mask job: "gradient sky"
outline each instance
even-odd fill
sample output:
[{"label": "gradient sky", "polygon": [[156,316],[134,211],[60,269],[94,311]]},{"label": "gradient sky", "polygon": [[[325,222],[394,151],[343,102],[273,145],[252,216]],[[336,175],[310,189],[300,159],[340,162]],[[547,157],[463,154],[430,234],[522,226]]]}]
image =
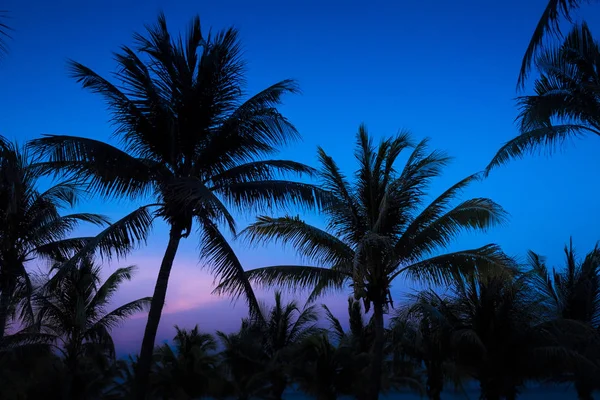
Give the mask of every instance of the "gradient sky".
[{"label": "gradient sky", "polygon": [[[280,156],[314,164],[317,144],[323,146],[348,174],[353,170],[354,135],[360,122],[365,122],[374,137],[390,136],[402,128],[412,131],[416,138],[431,137],[431,147],[445,150],[456,159],[432,188],[433,196],[460,179],[483,168],[501,144],[515,135],[515,84],[523,51],[547,0],[482,0],[367,1],[188,1],[126,0],[84,1],[4,0],[1,8],[11,11],[10,25],[14,28],[9,54],[0,64],[0,134],[23,141],[45,133],[80,135],[108,141],[111,129],[102,99],[81,89],[66,73],[65,62],[70,57],[107,76],[114,68],[111,52],[130,42],[133,31],[142,31],[144,23],[153,23],[159,10],[165,11],[172,33],[184,28],[195,13],[200,15],[204,30],[235,26],[240,30],[248,65],[249,92],[255,92],[279,80],[292,77],[299,81],[304,94],[288,98],[282,110],[303,134],[303,141],[283,150]],[[581,252],[590,250],[599,238],[600,209],[597,205],[600,140],[590,137],[573,143],[551,158],[543,155],[514,162],[493,172],[489,179],[470,188],[464,196],[488,196],[502,204],[511,215],[510,223],[483,235],[463,235],[452,248],[467,248],[491,242],[500,243],[509,254],[522,257],[529,248],[548,256],[551,266],[562,263],[562,248],[571,234]],[[158,340],[172,337],[174,323],[187,328],[197,323],[205,330],[235,330],[246,311],[242,301],[233,308],[228,299],[210,295],[213,278],[198,264],[197,241],[192,236],[183,244],[176,259]],[[157,223],[148,245],[117,264],[138,264],[138,276],[117,295],[117,303],[151,294],[167,235],[166,226]],[[297,261],[293,253],[276,247],[250,248],[236,242],[234,246],[246,268]],[[119,353],[137,350],[146,318],[142,315],[129,321],[115,333]],[[119,218],[136,205],[124,202],[103,203],[94,199],[78,208]],[[325,299],[344,320],[347,293]],[[591,6],[582,10],[594,31],[600,32],[600,14]],[[393,293],[398,300],[410,287],[410,283],[398,282]],[[240,216],[241,227],[253,216]],[[116,263],[105,266],[108,272],[115,270]],[[320,222],[319,216],[309,216],[309,221]]]}]

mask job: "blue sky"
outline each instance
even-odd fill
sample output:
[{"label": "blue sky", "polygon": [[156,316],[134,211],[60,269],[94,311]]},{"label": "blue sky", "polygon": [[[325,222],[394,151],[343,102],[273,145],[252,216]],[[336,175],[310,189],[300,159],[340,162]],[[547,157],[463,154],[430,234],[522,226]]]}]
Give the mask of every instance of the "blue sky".
[{"label": "blue sky", "polygon": [[[238,27],[248,63],[248,92],[255,92],[283,78],[297,78],[304,94],[287,98],[282,110],[303,134],[303,141],[283,150],[280,156],[314,164],[317,144],[325,148],[347,173],[352,173],[354,136],[360,123],[365,122],[374,137],[390,136],[402,128],[412,131],[415,138],[431,137],[431,147],[445,150],[456,159],[432,188],[433,195],[467,175],[484,168],[499,146],[515,134],[515,85],[521,57],[546,1],[462,0],[396,1],[227,1],[219,2],[177,1],[4,1],[2,8],[10,11],[10,24],[14,29],[9,55],[0,63],[0,134],[23,141],[45,133],[80,135],[109,140],[111,129],[103,102],[67,76],[65,60],[72,58],[107,76],[114,68],[111,52],[131,42],[132,33],[155,21],[158,10],[164,10],[173,33],[185,28],[192,16],[199,13],[204,30]],[[571,234],[581,252],[591,249],[597,240],[600,210],[597,206],[600,140],[591,137],[575,141],[551,158],[543,155],[514,162],[493,172],[487,181],[474,185],[464,196],[489,196],[505,207],[511,216],[510,223],[483,235],[463,235],[452,248],[465,248],[492,242],[501,244],[508,253],[522,257],[529,248],[548,256],[552,265],[561,265],[563,246]],[[243,303],[232,309],[227,299],[209,296],[213,279],[198,266],[197,243],[192,237],[183,246],[176,261],[167,301],[167,314],[158,333],[161,340],[171,336],[173,322],[187,327],[199,322],[203,329],[234,329],[244,311]],[[119,302],[150,294],[166,238],[166,227],[157,225],[147,247],[135,252],[123,263],[135,263],[140,268],[138,278],[119,294]],[[293,252],[276,248],[251,248],[239,244],[235,246],[246,268],[296,261]],[[120,351],[136,350],[144,320],[139,317],[118,331]],[[92,200],[79,208],[119,218],[136,204]],[[593,5],[582,9],[593,31],[600,31],[600,18]],[[344,315],[345,294],[327,300]],[[400,282],[393,290],[398,299],[410,284]],[[252,216],[239,216],[242,227]],[[309,220],[319,223],[319,216],[309,216]]]}]

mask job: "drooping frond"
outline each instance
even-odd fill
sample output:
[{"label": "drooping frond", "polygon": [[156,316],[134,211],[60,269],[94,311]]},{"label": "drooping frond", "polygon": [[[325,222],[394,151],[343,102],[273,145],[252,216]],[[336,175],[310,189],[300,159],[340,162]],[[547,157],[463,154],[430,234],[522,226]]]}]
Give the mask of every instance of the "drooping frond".
[{"label": "drooping frond", "polygon": [[161,171],[152,161],[136,158],[123,151],[103,142],[92,139],[60,135],[48,135],[31,141],[27,144],[40,156],[49,160],[38,164],[39,168],[55,175],[61,174],[84,181],[88,184],[91,191],[106,196],[126,196],[134,198],[148,194],[153,190],[152,184]]},{"label": "drooping frond", "polygon": [[346,334],[339,320],[330,310],[325,304],[322,304],[322,308],[325,310],[325,314],[329,323],[329,334],[333,335],[334,339],[339,343],[345,338]]},{"label": "drooping frond", "polygon": [[7,17],[6,11],[2,10],[0,12],[0,57],[5,55],[8,50],[6,42],[11,37],[9,33],[11,29],[5,21]]},{"label": "drooping frond", "polygon": [[550,153],[556,148],[564,144],[568,139],[580,137],[586,133],[592,133],[600,135],[600,133],[580,125],[555,125],[539,128],[531,131],[525,132],[505,143],[495,155],[486,168],[486,176],[492,169],[507,163],[507,162],[514,158],[520,158],[529,153],[546,150]]},{"label": "drooping frond", "polygon": [[426,283],[441,284],[448,284],[462,279],[462,277],[471,275],[477,272],[484,274],[496,274],[508,270],[514,269],[516,265],[513,259],[505,254],[497,245],[487,245],[480,248],[449,253],[423,260],[407,266],[401,266],[393,273],[391,280],[400,275],[406,275],[412,279]]},{"label": "drooping frond", "polygon": [[246,211],[251,210],[272,210],[278,207],[283,207],[292,205],[306,209],[317,209],[330,202],[330,197],[319,188],[311,184],[279,180],[268,180],[264,181],[255,181],[235,183],[225,186],[214,187],[213,190],[223,195],[228,202],[242,210]]},{"label": "drooping frond", "polygon": [[220,283],[215,289],[213,293],[220,294],[226,293],[231,295],[235,298],[243,296],[249,307],[250,313],[254,318],[261,315],[259,304],[249,280],[239,260],[231,247],[216,225],[204,217],[201,221],[202,240],[200,244],[201,252],[201,257],[207,262],[209,267]]},{"label": "drooping frond", "polygon": [[129,317],[137,313],[145,311],[150,307],[151,297],[147,297],[132,301],[121,306],[106,314],[91,326],[90,330],[93,331],[97,328],[103,327],[103,329],[110,330],[116,327]]},{"label": "drooping frond", "polygon": [[[274,287],[291,291],[311,289],[322,284],[326,284],[337,289],[342,289],[346,281],[352,277],[349,274],[340,270],[316,267],[293,265],[284,265],[282,266],[273,266],[249,270],[245,273],[249,281],[263,287]],[[233,281],[224,281],[219,285],[217,289],[223,292],[235,290],[237,284]]]},{"label": "drooping frond", "polygon": [[298,251],[304,257],[314,263],[325,266],[347,263],[351,263],[354,257],[354,251],[348,245],[329,233],[306,223],[298,217],[292,217],[288,216],[276,218],[264,216],[259,216],[256,221],[247,227],[241,234],[247,238],[251,243],[260,243],[275,242],[290,246]]},{"label": "drooping frond", "polygon": [[317,174],[313,168],[301,163],[285,160],[265,160],[261,161],[255,161],[235,166],[210,178],[213,185],[218,186],[225,186],[236,183],[260,180],[261,181],[274,179],[283,174],[292,174],[310,176]]}]

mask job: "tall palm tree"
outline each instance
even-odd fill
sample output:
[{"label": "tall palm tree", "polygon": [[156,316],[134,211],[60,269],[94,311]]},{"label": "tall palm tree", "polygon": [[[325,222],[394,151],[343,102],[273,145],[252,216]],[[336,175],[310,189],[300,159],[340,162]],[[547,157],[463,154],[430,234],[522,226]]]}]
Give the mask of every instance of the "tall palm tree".
[{"label": "tall palm tree", "polygon": [[83,259],[76,268],[72,268],[50,287],[42,288],[40,294],[36,296],[37,316],[44,331],[54,337],[56,345],[63,355],[65,364],[72,379],[70,392],[73,399],[86,398],[86,391],[95,377],[102,378],[102,374],[108,369],[108,364],[104,364],[104,360],[114,360],[115,350],[110,331],[128,317],[147,308],[150,303],[150,298],[138,299],[118,307],[111,311],[107,310],[113,296],[123,282],[131,280],[135,267],[119,268],[102,283],[100,279],[100,268],[89,259]]},{"label": "tall palm tree", "polygon": [[535,60],[541,76],[535,80],[534,95],[519,97],[518,102],[521,110],[518,119],[520,134],[503,145],[486,168],[486,174],[493,168],[503,164],[514,158],[519,158],[527,153],[542,149],[550,151],[570,138],[575,138],[585,135],[600,135],[600,44],[594,39],[586,23],[582,23],[574,26],[561,45],[544,51]]},{"label": "tall palm tree", "polygon": [[[0,135],[0,342],[4,338],[8,324],[17,311],[22,311],[20,317],[32,317],[28,301],[32,292],[32,285],[26,265],[30,260],[38,258],[49,260],[61,259],[80,250],[89,243],[90,238],[68,238],[69,234],[82,222],[88,222],[100,226],[106,225],[108,221],[105,217],[95,214],[81,213],[61,215],[61,211],[75,206],[84,193],[75,182],[65,182],[57,184],[43,191],[39,189],[40,172],[29,153]],[[26,325],[31,321],[21,320]]]},{"label": "tall palm tree", "polygon": [[600,339],[599,335],[600,323],[600,250],[597,246],[580,261],[577,258],[571,238],[569,245],[564,247],[565,254],[566,268],[560,271],[554,270],[550,273],[546,266],[544,257],[531,251],[529,253],[529,264],[531,268],[531,278],[532,287],[539,292],[552,317],[570,321],[577,321],[590,328],[577,335],[572,334],[569,341],[573,343],[576,350],[597,365],[590,369],[590,364],[586,363],[583,370],[577,372],[575,378],[575,385],[580,399],[592,399],[592,392],[595,388],[596,376],[590,376],[592,371],[597,371],[600,360]]},{"label": "tall palm tree", "polygon": [[549,0],[539,20],[523,58],[518,81],[518,86],[522,87],[527,79],[532,64],[536,56],[544,46],[544,41],[549,35],[554,36],[561,36],[560,23],[562,18],[569,22],[573,22],[573,12],[585,3],[590,3],[592,0]]},{"label": "tall palm tree", "polygon": [[[93,191],[107,197],[124,197],[141,201],[153,199],[139,210],[153,210],[152,216],[162,218],[170,227],[169,241],[159,270],[140,354],[138,373],[138,399],[144,399],[155,340],[166,293],[170,272],[181,240],[189,235],[196,223],[200,236],[200,254],[219,277],[228,279],[236,276],[243,280],[243,270],[220,229],[222,224],[235,233],[235,222],[230,212],[231,207],[246,211],[290,203],[310,208],[316,206],[317,192],[313,185],[283,180],[284,173],[311,174],[314,170],[300,163],[271,159],[278,147],[300,137],[295,128],[277,109],[284,94],[299,92],[296,83],[290,80],[281,81],[248,98],[245,94],[245,68],[237,32],[234,28],[206,36],[202,34],[199,17],[194,18],[185,37],[171,37],[165,17],[161,14],[156,25],[147,27],[147,35],[134,34],[135,48],[123,47],[115,56],[118,66],[114,84],[80,63],[70,62],[71,74],[87,89],[102,96],[107,103],[116,127],[115,135],[123,145],[121,149],[94,139],[69,136],[47,136],[33,141],[32,146],[48,160],[44,165],[47,170],[86,180]],[[258,312],[258,304],[247,283],[244,288],[252,312]],[[144,221],[137,228],[146,228],[150,221]]]},{"label": "tall palm tree", "polygon": [[[372,348],[373,359],[371,373],[370,399],[377,399],[379,394],[384,342],[384,315],[392,301],[390,291],[393,281],[401,276],[431,283],[447,283],[478,268],[500,267],[512,261],[495,245],[445,254],[440,252],[462,230],[484,230],[503,221],[505,214],[500,206],[486,198],[470,199],[452,208],[450,204],[462,189],[478,177],[470,176],[451,187],[426,207],[422,208],[430,181],[440,173],[450,159],[439,151],[427,152],[427,139],[416,145],[402,170],[396,170],[398,155],[413,143],[406,132],[384,140],[376,148],[362,124],[357,135],[356,156],[359,166],[354,184],[349,183],[331,157],[319,148],[322,185],[335,198],[323,208],[328,221],[326,230],[311,226],[297,217],[286,216],[278,218],[263,216],[245,230],[245,235],[253,242],[275,241],[291,245],[314,266],[272,266],[247,271],[246,276],[257,284],[313,288],[309,300],[313,300],[327,290],[341,289],[350,281],[356,298],[363,300],[367,312],[373,306],[375,338]],[[216,292],[241,292],[240,283],[230,279],[218,286]]]}]

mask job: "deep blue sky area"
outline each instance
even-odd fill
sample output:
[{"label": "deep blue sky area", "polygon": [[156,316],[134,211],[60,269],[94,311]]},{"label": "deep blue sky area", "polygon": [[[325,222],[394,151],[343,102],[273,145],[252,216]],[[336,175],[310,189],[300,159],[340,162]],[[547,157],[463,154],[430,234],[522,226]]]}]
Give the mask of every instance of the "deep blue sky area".
[{"label": "deep blue sky area", "polygon": [[[415,138],[431,137],[431,148],[443,149],[456,158],[447,171],[432,187],[433,196],[467,175],[482,169],[502,143],[516,134],[516,80],[523,53],[547,0],[365,1],[228,1],[218,2],[188,1],[3,1],[0,8],[10,11],[9,24],[14,28],[8,56],[0,63],[0,134],[22,141],[47,133],[79,135],[108,140],[112,131],[102,99],[84,90],[67,75],[66,60],[72,58],[107,76],[115,67],[111,53],[131,41],[132,33],[155,21],[159,9],[165,12],[172,32],[183,30],[194,15],[199,13],[204,31],[222,29],[232,25],[239,29],[248,64],[248,93],[253,93],[281,79],[293,78],[299,81],[303,94],[288,97],[282,110],[303,135],[303,141],[283,150],[280,156],[314,164],[317,144],[325,148],[349,175],[354,169],[354,136],[360,123],[365,122],[375,139],[394,134],[400,129],[412,130]],[[590,137],[575,141],[550,158],[543,155],[516,161],[493,172],[487,181],[474,185],[464,196],[489,196],[505,207],[511,216],[509,223],[484,235],[462,235],[452,248],[466,248],[490,242],[500,243],[508,253],[522,257],[529,248],[548,256],[552,266],[562,264],[562,248],[571,234],[579,251],[589,251],[600,237],[598,226],[600,219],[598,173],[600,165],[600,139]],[[163,339],[171,335],[166,324],[179,323],[174,316],[184,312],[188,326],[211,310],[220,310],[221,319],[211,317],[201,323],[206,330],[237,325],[242,312],[239,305],[232,311],[227,300],[209,296],[212,279],[197,266],[197,242],[191,237],[179,253],[167,303],[173,311],[163,324]],[[141,278],[131,285],[120,299],[151,294],[155,273],[165,245],[166,228],[158,224],[148,245],[127,259],[139,265]],[[294,254],[274,246],[265,249],[234,245],[247,268],[295,261]],[[79,207],[119,218],[135,205],[122,202],[105,203],[93,199]],[[143,317],[120,333],[128,338],[120,349],[134,349]],[[593,31],[600,36],[600,12],[592,5],[581,9]],[[400,282],[394,290],[398,299],[410,284]],[[330,298],[343,311],[346,295]],[[252,216],[240,216],[243,226]],[[319,216],[308,216],[310,221],[319,223]]]}]

